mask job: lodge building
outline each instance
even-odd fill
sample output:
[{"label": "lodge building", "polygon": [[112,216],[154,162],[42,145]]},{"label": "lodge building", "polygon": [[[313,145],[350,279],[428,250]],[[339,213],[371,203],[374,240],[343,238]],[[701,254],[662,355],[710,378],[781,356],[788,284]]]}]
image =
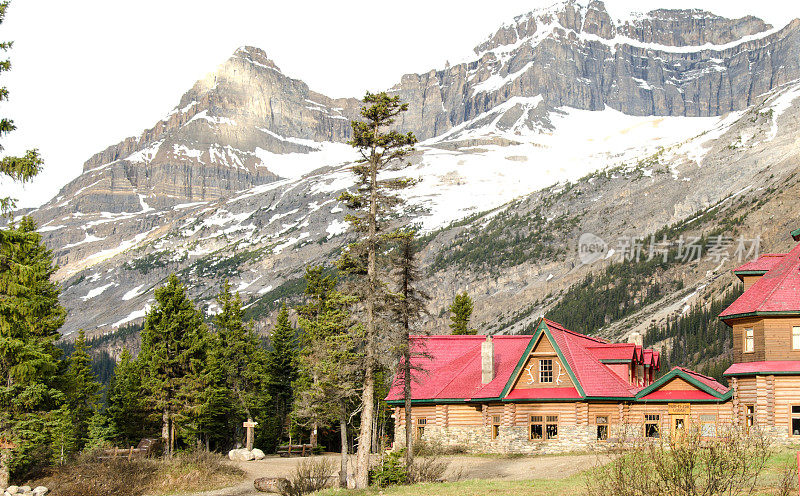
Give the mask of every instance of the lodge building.
[{"label": "lodge building", "polygon": [[[456,445],[473,452],[530,453],[551,453],[590,449],[616,439],[632,436],[656,438],[675,434],[694,424],[704,436],[713,437],[722,428],[758,426],[778,441],[800,439],[800,244],[786,254],[765,254],[733,271],[744,284],[745,292],[719,316],[733,330],[734,364],[724,373],[731,387],[691,370],[676,367],[655,381],[656,371],[660,370],[660,352],[642,348],[641,336],[634,332],[627,343],[614,343],[573,332],[543,317],[539,320],[532,336],[412,336],[416,372],[412,384],[412,419],[415,437],[445,445]],[[386,399],[394,408],[395,442],[402,445],[405,429],[401,379],[391,389]],[[791,233],[800,242],[800,229]]]}]

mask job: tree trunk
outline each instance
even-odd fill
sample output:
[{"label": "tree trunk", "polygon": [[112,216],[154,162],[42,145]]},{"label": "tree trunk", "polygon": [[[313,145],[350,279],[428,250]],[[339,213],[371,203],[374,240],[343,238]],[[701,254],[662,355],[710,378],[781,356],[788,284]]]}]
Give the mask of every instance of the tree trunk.
[{"label": "tree trunk", "polygon": [[362,395],[362,411],[360,421],[360,428],[357,454],[356,479],[355,484],[357,489],[367,489],[369,482],[368,474],[370,458],[370,450],[372,438],[372,425],[374,414],[374,403],[373,399],[374,395],[374,373],[371,359],[368,359],[365,372],[364,383],[364,389]]},{"label": "tree trunk", "polygon": [[310,444],[314,447],[316,447],[318,442],[318,423],[314,421],[311,426],[310,440]]},{"label": "tree trunk", "polygon": [[379,451],[378,440],[379,428],[379,424],[378,422],[380,414],[379,407],[376,403],[375,411],[375,415],[373,417],[372,437],[371,452],[376,453]]},{"label": "tree trunk", "polygon": [[165,409],[162,415],[162,440],[164,447],[164,454],[168,459],[171,455],[170,449],[171,447],[171,428],[169,412]]},{"label": "tree trunk", "polygon": [[[364,389],[362,395],[362,408],[357,456],[355,489],[367,489],[369,482],[368,474],[371,448],[374,413],[374,393],[375,385],[374,368],[376,337],[376,292],[378,288],[378,282],[376,262],[377,240],[378,191],[377,172],[379,161],[374,144],[370,156],[369,211],[367,218],[368,227],[367,238],[367,290],[365,306],[366,313],[365,317],[366,337]],[[379,129],[376,124],[373,131],[377,137]]]},{"label": "tree trunk", "polygon": [[340,487],[347,488],[348,455],[348,447],[347,424],[346,420],[347,416],[346,410],[344,404],[341,405],[340,422],[341,455],[341,460],[339,476],[339,483]]},{"label": "tree trunk", "polygon": [[0,488],[7,488],[9,485],[9,465],[10,451],[5,449],[0,449]]},{"label": "tree trunk", "polygon": [[[404,385],[404,402],[405,432],[405,447],[406,445],[405,460],[407,469],[411,467],[413,463],[413,447],[411,403],[411,386],[410,343],[406,343],[404,350],[403,363]],[[408,336],[406,338],[408,342]]]}]

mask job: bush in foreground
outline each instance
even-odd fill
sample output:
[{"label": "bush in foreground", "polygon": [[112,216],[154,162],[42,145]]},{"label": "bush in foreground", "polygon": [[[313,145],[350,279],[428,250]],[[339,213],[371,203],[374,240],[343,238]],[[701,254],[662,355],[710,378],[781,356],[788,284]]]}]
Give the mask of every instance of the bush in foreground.
[{"label": "bush in foreground", "polygon": [[636,496],[656,494],[663,496],[736,496],[753,494],[759,477],[762,472],[771,453],[769,442],[756,428],[749,433],[731,429],[712,439],[703,438],[698,429],[687,429],[682,435],[655,442],[643,440],[628,440],[626,453],[612,459],[606,464],[589,473],[586,482],[586,493],[592,496]]}]

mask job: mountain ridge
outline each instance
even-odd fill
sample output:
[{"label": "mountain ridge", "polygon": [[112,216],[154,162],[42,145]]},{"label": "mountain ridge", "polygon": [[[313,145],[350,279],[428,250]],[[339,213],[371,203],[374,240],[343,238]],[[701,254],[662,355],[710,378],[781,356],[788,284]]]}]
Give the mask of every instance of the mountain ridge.
[{"label": "mountain ridge", "polygon": [[[427,237],[422,262],[431,271],[426,282],[434,296],[430,328],[444,330],[442,310],[456,291],[471,290],[482,332],[497,332],[513,313],[546,311],[553,301],[544,297],[576,283],[590,268],[577,265],[571,254],[579,231],[648,233],[702,211],[751,182],[768,185],[764,172],[772,159],[781,161],[775,172],[783,178],[792,170],[781,155],[797,156],[791,142],[800,67],[780,63],[800,51],[800,20],[778,29],[752,17],[730,20],[697,12],[657,10],[617,26],[599,1],[583,7],[568,0],[563,9],[518,17],[513,30],[501,27],[475,61],[403,77],[390,91],[409,103],[410,110],[396,125],[422,138],[407,167],[389,173],[424,179],[405,194],[410,206],[405,220],[421,225]],[[351,119],[357,118],[360,101],[350,98],[330,99],[283,73],[263,50],[242,46],[215,71],[198,81],[154,127],[95,154],[84,166],[84,173],[33,214],[48,245],[54,250],[70,313],[64,332],[70,334],[80,327],[102,333],[139,320],[152,302],[152,291],[170,271],[180,274],[206,312],[214,312],[213,297],[221,281],[229,278],[258,322],[266,322],[275,299],[291,296],[306,263],[329,263],[349,239],[337,194],[353,185],[348,166],[357,156],[346,144]],[[616,43],[618,30],[652,41],[660,23],[672,24],[671,16],[682,18],[671,36],[657,41],[676,43],[704,43],[692,51],[663,50]],[[491,260],[472,243],[499,226],[506,226],[482,244],[500,243]],[[759,79],[748,87],[745,107],[723,112],[738,105],[731,83]],[[688,117],[684,97],[697,104],[690,113],[710,115]],[[702,47],[711,42],[735,45],[721,50]],[[757,62],[745,72],[739,69],[751,58]],[[667,99],[669,80],[676,89]],[[458,254],[473,265],[461,265]],[[524,327],[524,318],[511,327]]]}]

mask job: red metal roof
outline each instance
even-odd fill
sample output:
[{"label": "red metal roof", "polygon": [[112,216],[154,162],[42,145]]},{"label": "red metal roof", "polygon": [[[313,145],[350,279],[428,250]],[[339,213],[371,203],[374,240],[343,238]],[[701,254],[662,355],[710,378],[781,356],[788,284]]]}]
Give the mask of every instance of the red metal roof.
[{"label": "red metal roof", "polygon": [[800,311],[800,244],[799,244],[787,254],[780,258],[778,263],[770,269],[732,304],[719,315],[723,319],[728,317],[759,312],[795,312]]},{"label": "red metal roof", "polygon": [[748,262],[740,266],[733,270],[734,273],[745,272],[765,272],[775,267],[786,255],[786,253],[766,253],[761,255],[758,259]]},{"label": "red metal roof", "polygon": [[632,361],[635,357],[635,351],[636,345],[632,343],[617,343],[615,344],[605,344],[587,347],[594,356],[601,360],[627,360]]},{"label": "red metal roof", "polygon": [[763,361],[757,362],[736,363],[732,365],[725,371],[723,375],[740,375],[774,373],[780,374],[782,373],[787,374],[796,373],[800,374],[800,361]]},{"label": "red metal roof", "polygon": [[728,392],[729,388],[723,385],[712,378],[699,373],[689,369],[682,367],[673,367],[673,369],[677,369],[687,374],[693,378],[700,382],[706,386],[720,393],[724,394]]},{"label": "red metal roof", "polygon": [[[412,400],[469,400],[496,399],[500,397],[534,336],[497,336],[493,337],[495,373],[495,379],[486,385],[481,383],[481,343],[485,342],[486,336],[415,336],[411,337],[414,367],[425,372],[414,371],[412,385]],[[511,391],[507,399],[581,398],[580,389],[589,397],[633,397],[641,388],[628,383],[600,361],[600,356],[622,356],[632,358],[636,347],[632,345],[608,343],[602,339],[587,336],[571,331],[556,323],[545,319],[544,323],[554,342],[578,383],[576,388],[552,388]],[[397,372],[394,383],[387,396],[388,401],[402,400],[402,373]]]}]

